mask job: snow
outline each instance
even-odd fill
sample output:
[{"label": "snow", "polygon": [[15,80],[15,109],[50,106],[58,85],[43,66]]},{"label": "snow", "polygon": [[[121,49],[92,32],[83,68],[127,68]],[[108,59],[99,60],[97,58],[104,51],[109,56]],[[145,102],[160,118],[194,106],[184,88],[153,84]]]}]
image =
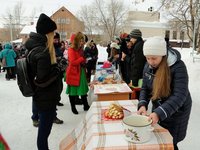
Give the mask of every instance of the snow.
[{"label": "snow", "polygon": [[22,43],[22,38],[18,39],[11,41],[11,43]]},{"label": "snow", "polygon": [[169,28],[167,23],[158,22],[154,21],[154,22],[140,21],[131,21],[131,24],[136,28],[155,28],[168,29]]},{"label": "snow", "polygon": [[36,32],[36,28],[35,24],[31,25],[26,25],[22,30],[20,33],[21,35],[25,34],[26,35],[30,33],[31,32]]},{"label": "snow", "polygon": [[[37,128],[32,126],[31,114],[31,104],[32,102],[31,98],[26,98],[22,96],[17,86],[17,81],[15,80],[5,81],[5,73],[0,73],[0,131],[10,146],[12,150],[37,150],[36,144],[37,132]],[[198,150],[200,146],[199,140],[200,138],[200,133],[199,129],[200,123],[199,117],[200,111],[199,90],[197,87],[200,83],[200,60],[196,59],[194,63],[192,57],[190,54],[192,50],[190,49],[177,49],[182,53],[182,58],[186,64],[188,71],[190,81],[189,83],[189,87],[193,100],[193,105],[187,135],[184,141],[180,142],[178,145],[180,150],[186,150],[190,149],[194,150]],[[65,82],[61,101],[65,105],[62,107],[58,107],[58,118],[63,119],[65,124],[60,125],[54,124],[49,138],[49,148],[52,150],[59,150],[59,144],[64,137],[73,130],[84,116],[87,113],[83,111],[82,105],[77,106],[80,115],[75,115],[71,113],[68,97],[65,93],[66,87]],[[106,60],[107,54],[105,51],[106,48],[99,48],[99,59]]]}]

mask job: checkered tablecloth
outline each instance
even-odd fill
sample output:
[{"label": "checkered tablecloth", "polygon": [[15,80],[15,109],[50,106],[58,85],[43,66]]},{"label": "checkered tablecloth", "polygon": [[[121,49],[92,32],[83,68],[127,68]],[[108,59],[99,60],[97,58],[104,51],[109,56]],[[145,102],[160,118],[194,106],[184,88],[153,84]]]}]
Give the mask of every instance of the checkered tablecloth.
[{"label": "checkered tablecloth", "polygon": [[108,108],[109,105],[113,102],[117,103],[121,105],[125,108],[131,111],[132,114],[136,113],[137,104],[138,100],[124,100],[120,101],[109,101],[97,102],[93,102],[89,110],[86,115],[76,128],[60,142],[60,150],[173,150],[173,146],[172,137],[168,131],[158,125],[154,125],[154,130],[151,134],[151,138],[148,142],[140,144],[136,144],[128,142],[124,139],[124,133],[123,129],[122,120],[105,120],[102,116],[102,111]]}]

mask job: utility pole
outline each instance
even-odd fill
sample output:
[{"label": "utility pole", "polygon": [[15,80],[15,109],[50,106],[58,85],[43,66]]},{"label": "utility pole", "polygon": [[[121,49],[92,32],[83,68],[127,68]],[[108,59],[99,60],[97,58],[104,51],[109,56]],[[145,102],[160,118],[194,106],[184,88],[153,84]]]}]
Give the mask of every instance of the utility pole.
[{"label": "utility pole", "polygon": [[199,29],[200,14],[200,9],[199,11],[200,5],[200,0],[196,0],[196,9],[195,13],[196,11],[194,18],[194,22],[193,37],[193,47],[192,51],[193,50],[192,52],[193,60],[194,63],[195,59],[200,59],[200,57],[197,57],[196,55],[196,51],[195,53],[196,49],[196,43],[197,39],[195,38],[199,37],[195,35],[198,33],[197,29]]},{"label": "utility pole", "polygon": [[13,41],[13,34],[12,21],[12,15],[10,13],[9,17],[10,23],[10,41]]}]

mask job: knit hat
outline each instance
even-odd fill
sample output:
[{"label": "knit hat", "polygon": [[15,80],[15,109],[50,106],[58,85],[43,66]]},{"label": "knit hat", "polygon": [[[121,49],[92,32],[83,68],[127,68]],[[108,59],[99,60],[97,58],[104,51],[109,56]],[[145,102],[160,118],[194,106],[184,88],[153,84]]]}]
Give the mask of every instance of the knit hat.
[{"label": "knit hat", "polygon": [[120,48],[118,44],[114,42],[112,42],[110,46],[111,48],[120,49]]},{"label": "knit hat", "polygon": [[130,37],[133,38],[137,39],[138,37],[142,37],[142,34],[140,30],[138,29],[133,29],[130,33]]},{"label": "knit hat", "polygon": [[37,33],[43,34],[47,34],[51,32],[52,32],[57,29],[56,23],[52,20],[48,16],[43,13],[41,14],[40,15],[36,25],[36,29]]},{"label": "knit hat", "polygon": [[56,32],[54,36],[54,39],[60,39],[60,34]]},{"label": "knit hat", "polygon": [[158,37],[151,37],[149,38],[148,38],[144,44],[143,48],[143,52],[145,56],[148,55],[164,56],[167,54],[166,42],[165,42],[164,38]]}]

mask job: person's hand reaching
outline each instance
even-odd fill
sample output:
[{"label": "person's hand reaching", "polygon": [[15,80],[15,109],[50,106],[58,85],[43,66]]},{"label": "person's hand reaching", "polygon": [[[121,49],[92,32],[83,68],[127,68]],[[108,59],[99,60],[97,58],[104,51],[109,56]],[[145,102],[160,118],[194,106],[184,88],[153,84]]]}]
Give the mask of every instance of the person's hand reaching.
[{"label": "person's hand reaching", "polygon": [[154,112],[150,114],[148,119],[149,121],[152,120],[152,125],[156,124],[157,122],[158,124],[159,119],[158,115]]},{"label": "person's hand reaching", "polygon": [[145,106],[141,106],[139,110],[137,112],[138,115],[147,115],[146,107]]}]

